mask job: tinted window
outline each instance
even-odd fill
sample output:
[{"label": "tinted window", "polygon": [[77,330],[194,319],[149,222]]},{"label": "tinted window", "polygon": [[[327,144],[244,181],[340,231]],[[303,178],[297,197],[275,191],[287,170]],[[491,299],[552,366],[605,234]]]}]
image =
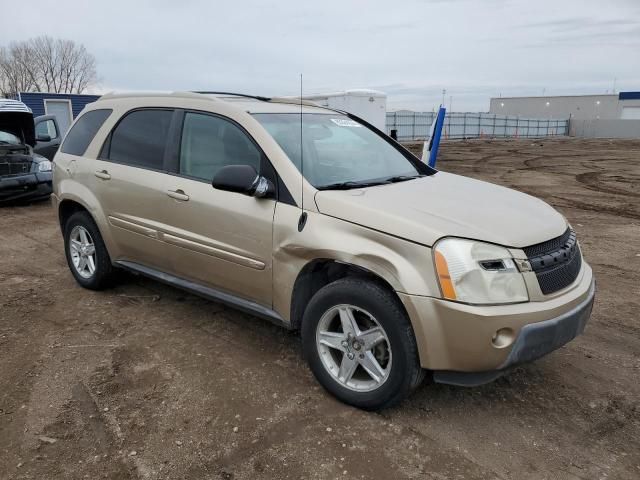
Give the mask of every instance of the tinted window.
[{"label": "tinted window", "polygon": [[173,111],[154,109],[152,110],[139,110],[129,113],[120,121],[111,134],[110,138],[103,149],[101,156],[115,162],[155,169],[163,169],[163,160],[170,123]]},{"label": "tinted window", "polygon": [[47,121],[42,121],[36,125],[36,137],[44,136],[48,136],[52,139],[56,138],[58,135],[54,120],[45,120]]},{"label": "tinted window", "polygon": [[73,155],[83,155],[99,129],[112,112],[112,109],[100,109],[87,112],[80,117],[67,134],[61,149],[62,153],[67,153]]},{"label": "tinted window", "polygon": [[251,165],[259,172],[261,155],[260,151],[240,128],[231,122],[215,116],[192,113],[185,113],[180,150],[180,173],[189,176],[205,180],[210,182],[219,169],[228,165]]}]

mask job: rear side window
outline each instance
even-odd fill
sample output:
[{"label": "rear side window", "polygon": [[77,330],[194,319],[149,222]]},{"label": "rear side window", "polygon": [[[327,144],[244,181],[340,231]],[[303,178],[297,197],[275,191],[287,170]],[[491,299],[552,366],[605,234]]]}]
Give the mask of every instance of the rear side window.
[{"label": "rear side window", "polygon": [[112,109],[99,109],[87,112],[80,117],[67,134],[65,139],[61,148],[61,152],[79,156],[83,155],[99,129],[112,112]]},{"label": "rear side window", "polygon": [[160,170],[162,169],[165,150],[171,119],[173,114],[173,110],[150,109],[148,110],[138,110],[131,112],[121,119],[113,131],[104,146],[100,157],[119,163],[135,166]]}]

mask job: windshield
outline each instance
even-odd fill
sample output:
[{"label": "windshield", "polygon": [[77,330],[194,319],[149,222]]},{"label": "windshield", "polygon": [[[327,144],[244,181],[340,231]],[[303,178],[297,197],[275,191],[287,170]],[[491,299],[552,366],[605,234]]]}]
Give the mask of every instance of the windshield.
[{"label": "windshield", "polygon": [[22,143],[19,137],[18,137],[12,133],[5,131],[0,129],[0,144],[2,144],[21,145]]},{"label": "windshield", "polygon": [[422,175],[415,166],[399,151],[379,135],[365,126],[343,115],[337,114],[303,114],[301,133],[300,114],[292,113],[280,113],[276,114],[252,114],[272,136],[300,171],[300,141],[302,135],[304,146],[304,177],[317,188],[355,188],[359,186],[377,184],[414,178]]}]

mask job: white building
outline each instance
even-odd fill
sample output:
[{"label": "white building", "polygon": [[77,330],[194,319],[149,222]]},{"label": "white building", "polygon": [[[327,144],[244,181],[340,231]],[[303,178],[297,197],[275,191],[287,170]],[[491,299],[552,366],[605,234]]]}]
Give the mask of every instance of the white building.
[{"label": "white building", "polygon": [[510,97],[490,98],[490,113],[494,114],[518,116],[527,118],[554,119],[640,119],[640,92],[621,92],[617,94],[593,95],[558,96],[522,97]]}]

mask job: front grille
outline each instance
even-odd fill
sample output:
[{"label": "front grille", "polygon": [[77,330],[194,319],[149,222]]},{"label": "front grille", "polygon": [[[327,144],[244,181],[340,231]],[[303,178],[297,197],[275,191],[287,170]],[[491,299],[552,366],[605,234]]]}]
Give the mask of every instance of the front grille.
[{"label": "front grille", "polygon": [[575,281],[580,271],[582,262],[581,254],[575,233],[570,228],[564,234],[554,239],[527,247],[523,249],[528,258],[530,264],[537,277],[542,293],[547,295],[565,288]]},{"label": "front grille", "polygon": [[573,233],[575,239],[575,233],[568,227],[564,234],[560,236],[544,242],[527,247],[523,249],[528,258],[533,257],[545,254],[557,250],[565,245],[570,238]]},{"label": "front grille", "polygon": [[0,176],[14,175],[18,175],[30,172],[31,162],[0,162]]}]

